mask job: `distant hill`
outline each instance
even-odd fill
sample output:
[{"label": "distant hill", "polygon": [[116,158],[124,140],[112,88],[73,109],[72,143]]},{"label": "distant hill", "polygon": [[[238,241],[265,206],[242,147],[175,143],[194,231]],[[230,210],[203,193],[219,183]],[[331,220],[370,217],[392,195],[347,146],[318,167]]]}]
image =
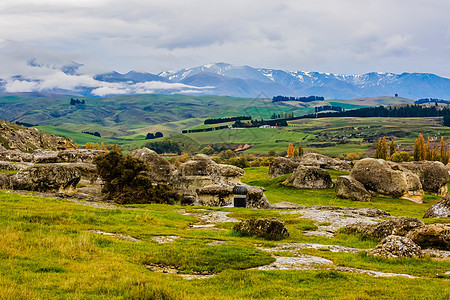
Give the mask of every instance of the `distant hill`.
[{"label": "distant hill", "polygon": [[78,65],[63,66],[60,70],[72,78],[77,84],[69,90],[67,86],[57,86],[57,80],[47,82],[48,78],[29,78],[22,74],[18,74],[12,78],[0,78],[0,93],[18,92],[23,85],[23,91],[30,91],[52,93],[91,96],[107,96],[129,94],[148,94],[153,93],[162,94],[215,95],[253,98],[262,96],[270,98],[277,95],[300,97],[315,95],[331,99],[335,98],[346,99],[365,97],[392,96],[396,94],[402,97],[411,99],[430,98],[450,99],[450,80],[430,73],[404,73],[400,74],[375,72],[359,75],[348,75],[314,72],[290,71],[262,68],[255,68],[248,66],[236,66],[224,63],[217,63],[174,71],[165,71],[158,74],[144,73],[133,71],[124,74],[113,72],[90,76],[76,73]]}]

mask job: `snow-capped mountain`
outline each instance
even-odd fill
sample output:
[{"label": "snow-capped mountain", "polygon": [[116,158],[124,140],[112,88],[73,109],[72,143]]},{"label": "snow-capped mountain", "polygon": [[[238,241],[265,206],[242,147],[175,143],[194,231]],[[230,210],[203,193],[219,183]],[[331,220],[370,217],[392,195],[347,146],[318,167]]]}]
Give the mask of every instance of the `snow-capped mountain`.
[{"label": "snow-capped mountain", "polygon": [[[329,98],[338,98],[345,99],[363,97],[390,96],[397,94],[402,97],[414,99],[421,98],[433,98],[450,99],[450,79],[427,73],[370,73],[359,75],[349,75],[313,72],[279,70],[246,66],[236,66],[224,63],[209,64],[197,67],[184,69],[177,71],[165,71],[158,74],[142,73],[133,71],[123,74],[115,72],[100,74],[92,76],[80,74],[78,68],[81,64],[73,63],[59,69],[58,81],[49,76],[41,78],[28,78],[21,74],[8,78],[0,78],[0,93],[37,91],[42,92],[63,91],[67,94],[71,92],[83,95],[104,96],[123,94],[142,94],[147,93],[213,95],[222,95],[242,97],[257,97],[263,95],[270,97],[278,95],[292,96],[296,97],[314,95]],[[64,86],[57,85],[64,82]]]}]

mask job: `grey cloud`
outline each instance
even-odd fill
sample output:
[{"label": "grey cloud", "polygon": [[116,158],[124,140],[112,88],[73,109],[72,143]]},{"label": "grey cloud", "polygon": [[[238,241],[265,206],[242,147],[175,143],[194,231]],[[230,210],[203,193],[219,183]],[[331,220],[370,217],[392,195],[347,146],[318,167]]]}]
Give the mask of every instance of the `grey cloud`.
[{"label": "grey cloud", "polygon": [[372,71],[400,72],[408,69],[419,72],[431,72],[450,77],[450,63],[447,58],[450,41],[448,13],[450,6],[449,1],[401,0],[356,1],[352,0],[288,1],[252,0],[245,1],[177,0],[170,1],[154,0],[150,1],[140,0],[119,1],[57,0],[2,0],[0,4],[0,59],[7,60],[0,73],[12,75],[28,71],[29,76],[40,76],[38,72],[51,73],[51,68],[34,69],[24,63],[34,58],[46,65],[54,64],[60,66],[75,61],[85,64],[79,69],[92,74],[99,71],[116,70],[124,72],[134,69],[153,72],[182,68],[212,62],[223,61],[235,64],[279,68],[292,70],[323,71],[342,73],[362,73]]}]

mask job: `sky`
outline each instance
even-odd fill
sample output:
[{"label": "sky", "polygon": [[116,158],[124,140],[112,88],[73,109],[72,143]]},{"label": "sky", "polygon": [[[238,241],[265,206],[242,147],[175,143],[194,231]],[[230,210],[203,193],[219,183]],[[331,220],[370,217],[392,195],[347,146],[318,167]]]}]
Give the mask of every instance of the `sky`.
[{"label": "sky", "polygon": [[361,74],[371,72],[416,72],[431,73],[450,78],[450,20],[448,16],[450,1],[446,0],[307,0],[278,1],[268,0],[126,0],[0,0],[0,78],[10,78],[16,75],[45,79],[50,86],[57,81],[64,88],[69,88],[74,84],[72,76],[59,72],[61,66],[74,62],[82,64],[77,81],[87,85],[95,85],[91,75],[114,70],[123,73],[133,70],[154,73],[191,67],[217,62],[294,71],[314,71],[347,74]]}]

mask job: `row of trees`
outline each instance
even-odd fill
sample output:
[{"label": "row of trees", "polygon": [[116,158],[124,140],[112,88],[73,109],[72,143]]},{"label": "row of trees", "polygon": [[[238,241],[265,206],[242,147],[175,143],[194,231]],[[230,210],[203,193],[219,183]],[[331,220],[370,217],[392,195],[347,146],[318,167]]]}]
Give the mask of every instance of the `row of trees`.
[{"label": "row of trees", "polygon": [[163,133],[159,132],[155,132],[157,133],[147,133],[145,140],[146,139],[152,139],[159,138],[163,137]]},{"label": "row of trees", "polygon": [[431,144],[429,136],[426,143],[423,134],[419,133],[418,137],[415,141],[413,154],[412,158],[406,151],[398,152],[397,153],[393,138],[389,144],[389,148],[387,145],[386,137],[381,138],[377,141],[376,146],[375,158],[384,160],[389,159],[395,162],[410,161],[410,160],[419,161],[429,160],[430,161],[439,161],[447,165],[450,155],[450,148],[446,144],[443,137],[441,137],[439,146]]},{"label": "row of trees", "polygon": [[216,124],[220,123],[233,122],[239,120],[250,120],[253,118],[250,116],[238,116],[236,117],[228,117],[220,118],[212,119],[214,118],[208,119],[207,118],[204,122],[205,125],[210,124]]},{"label": "row of trees", "polygon": [[302,156],[304,151],[302,147],[300,146],[296,147],[292,144],[294,143],[290,143],[288,147],[287,153],[286,156],[289,157],[297,157]]},{"label": "row of trees", "polygon": [[324,99],[324,97],[318,96],[298,97],[299,98],[294,97],[290,97],[278,95],[279,96],[275,96],[272,98],[272,102],[292,101],[308,102],[317,101],[323,101]]},{"label": "row of trees", "polygon": [[108,151],[107,150],[107,148],[105,147],[103,142],[101,142],[100,146],[99,144],[99,143],[88,142],[87,144],[86,142],[85,149],[98,150]]}]

